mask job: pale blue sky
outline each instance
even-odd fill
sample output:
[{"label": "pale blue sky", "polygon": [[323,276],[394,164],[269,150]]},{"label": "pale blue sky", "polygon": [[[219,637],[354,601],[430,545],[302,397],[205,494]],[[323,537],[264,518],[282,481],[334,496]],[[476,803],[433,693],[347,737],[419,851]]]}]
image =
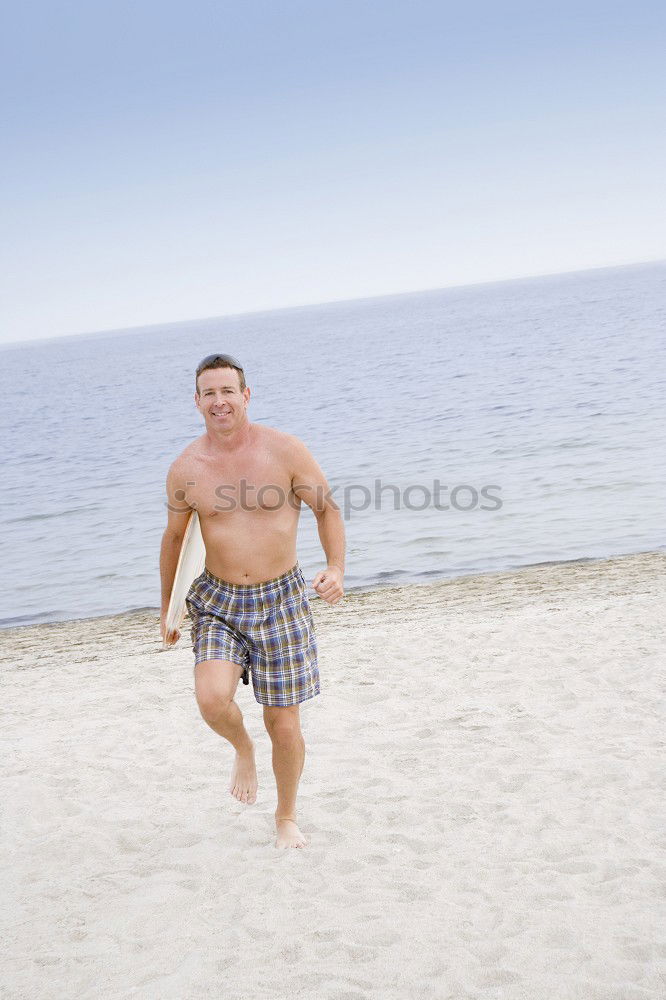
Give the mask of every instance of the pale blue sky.
[{"label": "pale blue sky", "polygon": [[21,340],[663,258],[666,254],[666,144],[663,54],[666,49],[666,11],[659,3],[474,3],[301,0],[175,3],[170,0],[41,3],[28,0],[5,14],[0,65],[6,143],[2,166],[2,341]]}]

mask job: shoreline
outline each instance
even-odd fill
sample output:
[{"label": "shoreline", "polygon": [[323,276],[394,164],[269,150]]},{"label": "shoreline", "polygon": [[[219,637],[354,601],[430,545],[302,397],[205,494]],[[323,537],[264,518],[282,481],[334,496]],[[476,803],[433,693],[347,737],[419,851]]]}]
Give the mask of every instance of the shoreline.
[{"label": "shoreline", "polygon": [[[481,570],[450,576],[443,576],[432,580],[398,583],[378,583],[371,586],[362,586],[350,588],[345,591],[343,603],[354,596],[381,593],[391,594],[396,591],[454,585],[470,579],[479,580],[512,576],[539,570],[549,571],[558,567],[575,566],[601,566],[621,560],[649,557],[662,558],[666,566],[666,551],[659,549],[651,549],[633,553],[600,557],[581,556],[569,559],[532,563],[506,569]],[[60,619],[44,622],[34,622],[15,624],[0,624],[0,650],[2,645],[2,636],[28,629],[40,629],[71,626],[75,624],[116,622],[139,616],[143,618],[154,616],[159,618],[159,607],[144,606],[90,617]],[[316,608],[321,599],[310,591],[309,595],[312,607]]]}]

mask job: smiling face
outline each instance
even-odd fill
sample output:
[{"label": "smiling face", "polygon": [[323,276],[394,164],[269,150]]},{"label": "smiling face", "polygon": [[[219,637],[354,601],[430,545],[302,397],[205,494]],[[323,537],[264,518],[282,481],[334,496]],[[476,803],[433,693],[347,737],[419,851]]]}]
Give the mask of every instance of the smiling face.
[{"label": "smiling face", "polygon": [[197,378],[198,391],[195,395],[195,402],[199,411],[204,417],[207,429],[212,432],[218,430],[230,432],[243,425],[247,421],[246,412],[250,394],[249,388],[241,389],[239,374],[235,369],[225,367],[204,370]]}]

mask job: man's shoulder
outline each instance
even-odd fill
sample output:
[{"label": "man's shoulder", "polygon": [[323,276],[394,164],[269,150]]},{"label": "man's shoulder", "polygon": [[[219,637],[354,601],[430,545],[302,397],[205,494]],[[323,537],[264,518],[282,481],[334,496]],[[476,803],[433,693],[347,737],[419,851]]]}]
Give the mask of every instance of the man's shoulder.
[{"label": "man's shoulder", "polygon": [[257,439],[260,444],[267,448],[276,459],[291,466],[304,456],[309,454],[307,447],[295,434],[289,434],[285,431],[280,431],[273,427],[267,427],[261,424],[254,426],[260,428]]},{"label": "man's shoulder", "polygon": [[272,427],[256,424],[254,426],[257,433],[257,438],[260,442],[270,446],[277,451],[283,454],[291,454],[305,447],[304,443],[296,436]]},{"label": "man's shoulder", "polygon": [[169,474],[177,477],[187,474],[192,465],[198,461],[202,455],[202,447],[205,436],[204,434],[190,443],[185,448],[172,462],[169,468]]}]

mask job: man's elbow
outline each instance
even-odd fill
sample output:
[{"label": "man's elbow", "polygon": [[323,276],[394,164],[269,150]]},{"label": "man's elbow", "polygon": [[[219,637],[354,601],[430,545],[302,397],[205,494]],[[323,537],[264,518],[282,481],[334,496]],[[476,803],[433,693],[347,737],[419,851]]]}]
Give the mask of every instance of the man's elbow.
[{"label": "man's elbow", "polygon": [[342,516],[341,511],[338,505],[334,503],[327,503],[320,508],[314,508],[314,514],[318,521],[342,522]]},{"label": "man's elbow", "polygon": [[167,526],[163,534],[163,543],[166,545],[181,546],[186,531]]}]

